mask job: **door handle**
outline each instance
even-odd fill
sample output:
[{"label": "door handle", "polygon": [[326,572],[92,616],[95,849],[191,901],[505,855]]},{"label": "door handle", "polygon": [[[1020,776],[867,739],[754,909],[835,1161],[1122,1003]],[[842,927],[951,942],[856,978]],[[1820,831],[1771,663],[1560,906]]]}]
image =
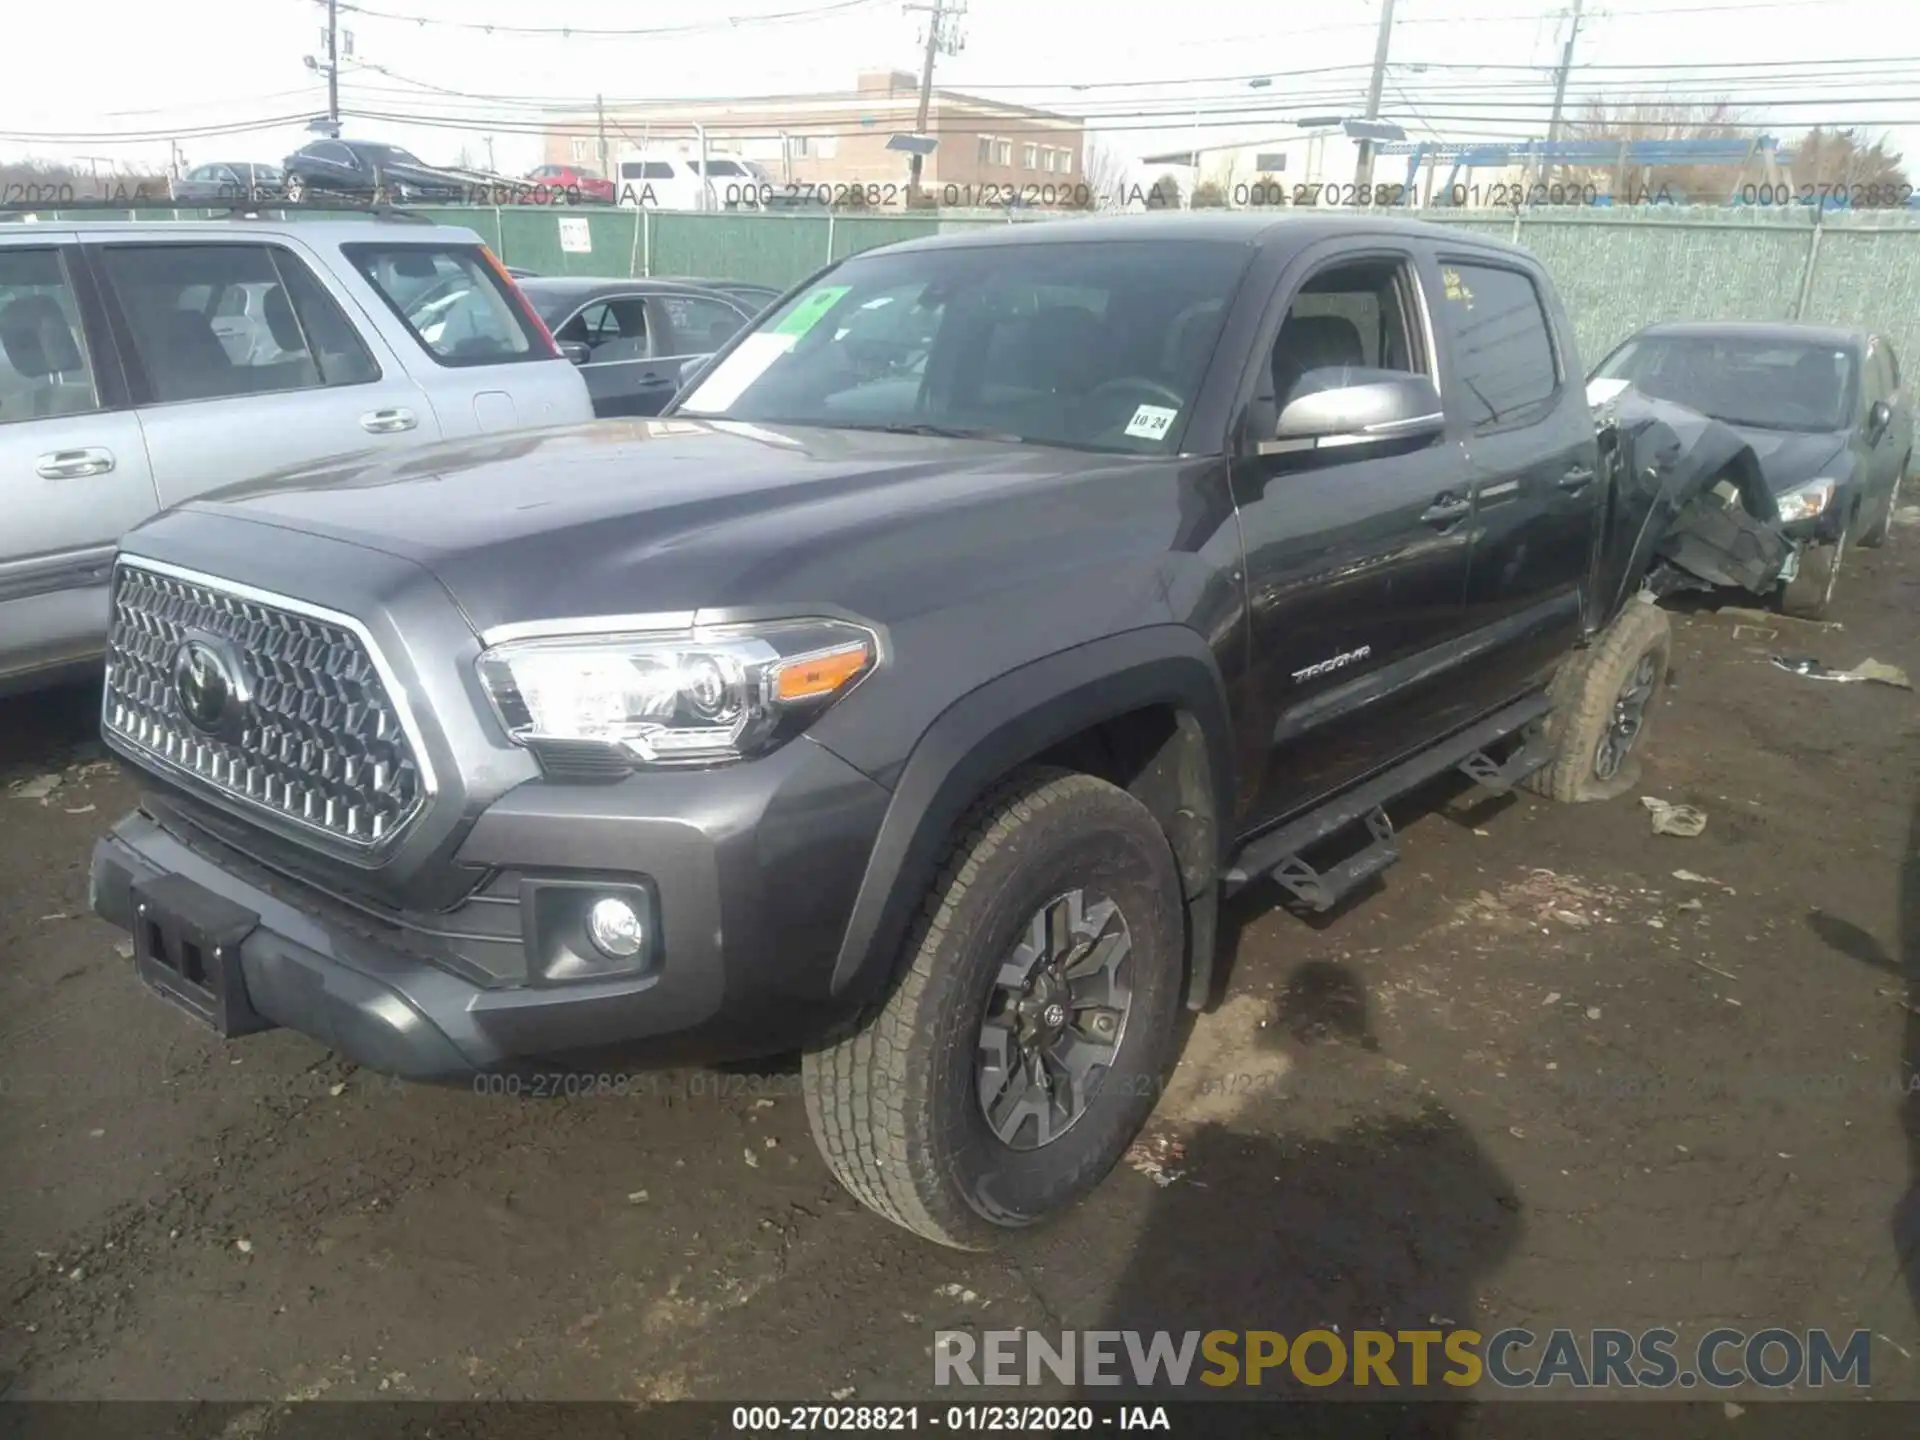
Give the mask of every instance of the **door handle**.
[{"label": "door handle", "polygon": [[391,408],[371,411],[360,417],[360,426],[370,433],[381,434],[408,431],[416,428],[418,422],[414,412],[405,408]]},{"label": "door handle", "polygon": [[1451,526],[1470,514],[1473,507],[1470,499],[1443,494],[1434,501],[1422,514],[1420,518],[1424,523],[1443,529]]},{"label": "door handle", "polygon": [[1557,481],[1557,487],[1563,491],[1576,492],[1583,489],[1595,479],[1595,470],[1583,466],[1571,469]]},{"label": "door handle", "polygon": [[115,460],[110,450],[96,447],[51,452],[39,457],[36,464],[36,473],[44,479],[56,480],[86,477],[111,472],[115,467]]}]

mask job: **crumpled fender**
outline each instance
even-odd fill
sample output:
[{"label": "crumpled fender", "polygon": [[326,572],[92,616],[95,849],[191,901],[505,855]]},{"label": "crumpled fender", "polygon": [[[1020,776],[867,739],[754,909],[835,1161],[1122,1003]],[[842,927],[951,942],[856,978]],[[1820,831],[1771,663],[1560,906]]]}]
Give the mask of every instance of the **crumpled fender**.
[{"label": "crumpled fender", "polygon": [[[1626,388],[1596,408],[1597,435],[1609,502],[1597,566],[1596,595],[1604,601],[1603,615],[1610,618],[1662,558],[1709,584],[1738,586],[1762,593],[1775,583],[1794,546],[1779,533],[1778,509],[1753,450],[1732,428],[1694,410]],[[1722,477],[1735,483],[1745,514],[1702,499]]]}]

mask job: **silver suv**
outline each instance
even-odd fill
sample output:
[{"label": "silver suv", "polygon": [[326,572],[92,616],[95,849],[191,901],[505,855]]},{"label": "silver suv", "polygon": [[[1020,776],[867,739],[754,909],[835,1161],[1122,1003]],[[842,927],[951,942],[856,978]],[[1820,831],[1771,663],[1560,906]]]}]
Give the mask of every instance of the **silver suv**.
[{"label": "silver suv", "polygon": [[91,667],[102,653],[107,622],[106,573],[121,533],[151,515],[215,488],[319,460],[452,438],[592,419],[589,391],[517,288],[473,232],[384,216],[378,220],[0,224],[0,514],[0,692],[30,688]]}]

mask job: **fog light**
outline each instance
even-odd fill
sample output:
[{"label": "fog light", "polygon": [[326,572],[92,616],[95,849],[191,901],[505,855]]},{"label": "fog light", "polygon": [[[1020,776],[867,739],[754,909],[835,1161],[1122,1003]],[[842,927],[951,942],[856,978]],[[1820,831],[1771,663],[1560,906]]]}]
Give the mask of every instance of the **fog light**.
[{"label": "fog light", "polygon": [[587,931],[592,942],[603,954],[616,959],[628,959],[639,953],[646,939],[642,919],[633,906],[624,899],[609,897],[594,902],[588,916]]}]

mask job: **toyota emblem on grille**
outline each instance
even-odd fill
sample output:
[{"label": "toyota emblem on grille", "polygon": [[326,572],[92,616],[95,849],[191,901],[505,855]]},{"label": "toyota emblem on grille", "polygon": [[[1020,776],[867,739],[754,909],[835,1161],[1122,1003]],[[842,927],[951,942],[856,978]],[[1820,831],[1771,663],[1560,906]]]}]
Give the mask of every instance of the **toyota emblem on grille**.
[{"label": "toyota emblem on grille", "polygon": [[251,700],[237,658],[218,637],[191,635],[178,646],[173,663],[173,685],[181,713],[194,728],[212,737],[237,738]]}]

